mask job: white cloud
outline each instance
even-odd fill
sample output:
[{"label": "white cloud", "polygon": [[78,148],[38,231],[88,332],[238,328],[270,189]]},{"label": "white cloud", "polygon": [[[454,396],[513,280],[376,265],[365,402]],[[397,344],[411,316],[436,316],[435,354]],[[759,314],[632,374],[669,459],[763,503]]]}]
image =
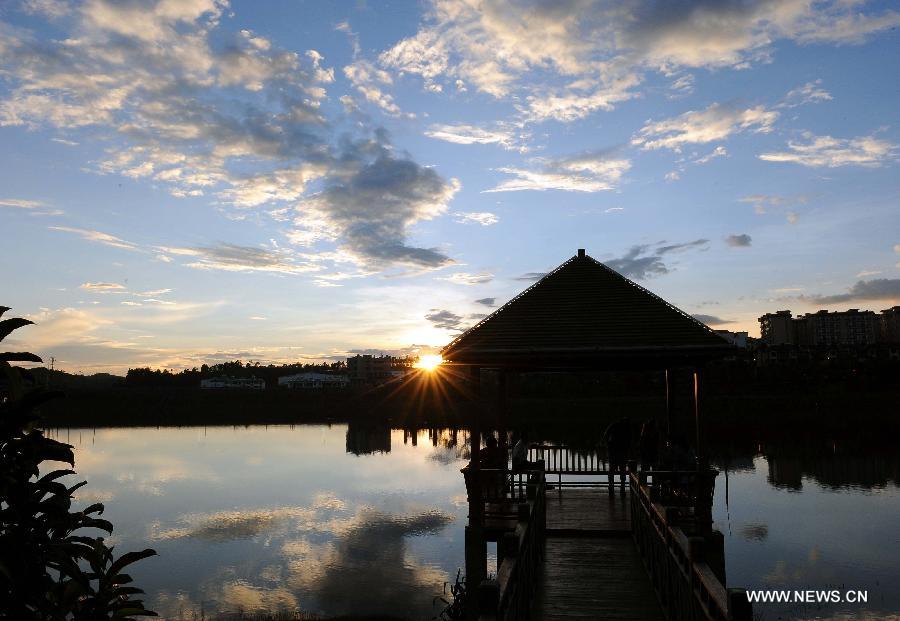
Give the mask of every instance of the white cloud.
[{"label": "white cloud", "polygon": [[609,191],[617,187],[622,177],[631,167],[631,161],[605,152],[596,152],[555,160],[538,159],[534,161],[538,166],[535,170],[510,167],[502,168],[498,171],[515,177],[505,180],[485,192],[499,192],[533,190],[553,190],[587,192]]},{"label": "white cloud", "polygon": [[[864,10],[865,0],[821,0],[766,0],[750,3],[733,1],[662,4],[648,0],[634,0],[624,3],[611,0],[576,0],[564,3],[550,3],[533,0],[432,0],[420,30],[384,52],[379,59],[383,66],[422,77],[427,88],[463,82],[493,97],[524,97],[528,103],[523,110],[527,119],[573,120],[634,96],[643,74],[651,71],[673,76],[679,69],[729,67],[738,69],[771,59],[776,41],[843,44],[856,43],[900,25],[900,14],[892,10]],[[689,78],[676,79],[676,92],[690,90]],[[569,82],[560,88],[560,78]]]},{"label": "white cloud", "polygon": [[296,259],[290,251],[251,247],[222,243],[211,247],[162,247],[158,249],[167,253],[191,258],[186,266],[197,269],[239,272],[266,272],[291,274],[319,271],[322,266]]},{"label": "white cloud", "polygon": [[49,229],[75,234],[89,241],[118,248],[130,250],[139,250],[138,246],[135,244],[109,234],[93,230],[62,226],[50,226]]},{"label": "white cloud", "polygon": [[704,110],[687,112],[677,117],[656,122],[648,122],[632,140],[632,144],[645,149],[655,149],[666,148],[678,151],[684,146],[690,144],[703,144],[724,139],[735,133],[747,130],[763,133],[769,132],[778,116],[778,112],[767,110],[762,106],[750,108],[741,108],[731,105],[715,103]]},{"label": "white cloud", "polygon": [[788,92],[780,107],[792,108],[807,104],[814,104],[832,100],[833,96],[821,87],[822,79],[816,79]]},{"label": "white cloud", "polygon": [[344,67],[343,72],[360,94],[368,101],[376,105],[386,113],[392,116],[399,116],[403,113],[400,108],[395,102],[392,95],[384,92],[384,88],[392,84],[392,79],[389,73],[376,67],[369,61],[359,59]]},{"label": "white cloud", "polygon": [[432,138],[448,142],[467,145],[476,144],[498,144],[507,149],[521,149],[517,144],[518,137],[512,129],[497,127],[490,130],[467,124],[437,124],[429,127],[425,135]]},{"label": "white cloud", "polygon": [[852,165],[870,167],[877,167],[894,157],[897,146],[887,141],[870,136],[847,139],[840,139],[829,136],[817,136],[805,134],[806,143],[788,142],[789,151],[764,153],[758,156],[764,161],[777,162],[791,162],[810,167],[827,167],[831,168]]},{"label": "white cloud", "polygon": [[[152,3],[121,3],[108,0],[91,0],[72,7],[71,16],[55,25],[63,32],[46,41],[22,29],[3,30],[0,65],[9,94],[0,100],[0,125],[20,125],[37,128],[78,128],[107,150],[100,160],[89,163],[93,170],[161,185],[177,197],[209,196],[227,209],[265,207],[266,213],[289,208],[295,216],[281,219],[293,225],[284,236],[307,244],[327,240],[350,250],[358,260],[386,268],[395,262],[434,267],[450,260],[435,249],[416,249],[406,243],[409,226],[443,213],[460,185],[394,151],[385,133],[361,121],[350,136],[337,136],[335,127],[321,109],[335,76],[319,51],[290,52],[248,29],[233,33],[218,28],[228,6],[224,0],[160,1]],[[388,72],[358,57],[343,71],[356,90],[391,115],[401,113],[386,90],[393,80]],[[81,231],[82,237],[126,249],[135,245],[97,232]],[[194,267],[234,269],[235,263],[207,258]],[[275,262],[264,269],[295,271],[306,268]],[[323,189],[315,195],[309,192],[313,181]],[[226,211],[226,217],[241,219],[247,215]]]},{"label": "white cloud", "polygon": [[442,280],[457,284],[470,286],[489,283],[493,280],[494,275],[488,272],[474,273],[457,272],[448,276],[438,278],[438,280]]},{"label": "white cloud", "polygon": [[484,226],[490,226],[499,222],[499,217],[490,212],[456,212],[457,219],[456,222],[463,224],[478,224]]},{"label": "white cloud", "polygon": [[80,285],[80,288],[91,291],[99,292],[120,291],[126,289],[123,285],[115,283],[99,282],[95,283],[87,282]]},{"label": "white cloud", "polygon": [[728,155],[726,148],[722,146],[717,146],[713,151],[704,156],[694,159],[692,163],[699,164],[705,164],[718,157],[724,157]]}]

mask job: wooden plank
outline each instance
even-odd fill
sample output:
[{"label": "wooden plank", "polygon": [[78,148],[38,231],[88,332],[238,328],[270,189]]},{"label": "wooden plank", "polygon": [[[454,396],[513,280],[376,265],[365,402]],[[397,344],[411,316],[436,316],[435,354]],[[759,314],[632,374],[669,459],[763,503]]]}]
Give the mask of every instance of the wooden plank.
[{"label": "wooden plank", "polygon": [[534,608],[534,618],[538,621],[552,621],[574,619],[584,619],[614,621],[664,621],[664,615],[631,538],[614,537],[572,538],[551,536],[546,540],[545,559],[541,571]]},{"label": "wooden plank", "polygon": [[547,511],[547,525],[548,535],[576,535],[580,534],[595,535],[630,535],[630,500],[627,493],[623,495],[617,491],[611,496],[606,489],[592,488],[568,488],[559,490],[548,491],[546,495]]}]

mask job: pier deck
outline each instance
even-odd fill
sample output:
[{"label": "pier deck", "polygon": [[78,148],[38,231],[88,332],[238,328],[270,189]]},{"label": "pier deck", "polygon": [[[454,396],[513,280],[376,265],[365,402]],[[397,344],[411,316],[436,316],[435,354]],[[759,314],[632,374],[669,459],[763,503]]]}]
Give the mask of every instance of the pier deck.
[{"label": "pier deck", "polygon": [[606,489],[565,488],[548,490],[546,494],[547,522],[544,562],[541,566],[534,605],[534,618],[540,621],[552,621],[566,619],[601,619],[611,621],[664,621],[663,612],[630,534],[630,497],[617,491],[611,496]]}]

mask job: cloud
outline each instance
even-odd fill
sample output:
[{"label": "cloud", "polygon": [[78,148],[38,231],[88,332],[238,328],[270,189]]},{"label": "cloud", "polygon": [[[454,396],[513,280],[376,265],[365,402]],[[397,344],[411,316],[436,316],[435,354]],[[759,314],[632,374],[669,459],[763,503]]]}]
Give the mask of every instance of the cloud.
[{"label": "cloud", "polygon": [[460,330],[464,320],[462,316],[455,314],[448,310],[432,309],[429,314],[425,315],[425,319],[432,323],[436,328],[450,330]]},{"label": "cloud", "polygon": [[501,192],[535,190],[539,191],[550,190],[589,192],[596,192],[614,190],[618,185],[622,177],[631,167],[630,160],[612,155],[609,151],[600,151],[554,160],[539,159],[535,161],[539,166],[537,170],[533,170],[509,167],[497,169],[503,173],[514,176],[514,178],[505,180],[485,192]]},{"label": "cloud", "polygon": [[486,129],[468,124],[433,124],[425,132],[426,136],[436,139],[457,144],[469,145],[474,144],[497,144],[509,150],[522,149],[518,144],[519,136],[511,129],[498,126],[493,129]]},{"label": "cloud", "polygon": [[39,216],[54,216],[64,214],[63,210],[57,209],[51,209],[44,203],[40,201],[7,198],[5,199],[0,199],[0,207],[5,207],[9,208],[26,210],[30,215]]},{"label": "cloud", "polygon": [[8,199],[0,199],[0,206],[5,207],[23,209],[34,209],[44,207],[43,203],[39,201],[6,198]]},{"label": "cloud", "polygon": [[724,239],[727,245],[731,247],[750,247],[752,243],[752,239],[750,235],[746,234],[733,234],[725,237]]},{"label": "cloud", "polygon": [[821,88],[822,80],[818,79],[801,86],[788,92],[784,100],[778,107],[792,108],[808,104],[822,103],[833,99],[830,93]]},{"label": "cloud", "polygon": [[[0,124],[66,130],[79,128],[97,144],[105,144],[105,154],[88,165],[95,173],[121,175],[161,186],[177,197],[207,196],[229,210],[266,206],[268,211],[295,209],[297,216],[285,236],[306,246],[323,241],[336,242],[359,262],[385,269],[395,263],[435,268],[451,261],[436,249],[419,248],[406,244],[407,227],[442,213],[459,186],[393,150],[386,133],[361,121],[350,135],[340,135],[322,110],[335,76],[319,51],[291,52],[248,30],[229,32],[219,27],[228,5],[223,1],[128,3],[94,0],[72,8],[70,17],[56,24],[59,35],[47,41],[24,29],[4,30],[0,66],[9,94],[0,100]],[[393,80],[386,71],[357,58],[343,71],[355,89],[390,113],[399,113],[389,95],[380,90]]]},{"label": "cloud", "polygon": [[848,302],[858,300],[900,300],[900,279],[893,279],[881,278],[883,279],[861,280],[857,281],[846,293],[829,295],[803,296],[804,298],[820,304],[830,304]]},{"label": "cloud", "polygon": [[665,148],[678,151],[684,146],[690,144],[702,144],[724,139],[735,133],[747,130],[763,133],[771,131],[773,124],[778,117],[778,113],[759,106],[751,108],[740,108],[734,105],[714,103],[704,110],[687,112],[671,119],[646,123],[632,140],[633,145],[646,149],[656,149]]},{"label": "cloud", "polygon": [[[681,69],[730,67],[738,70],[772,58],[777,42],[853,44],[900,25],[900,14],[892,10],[866,10],[865,2],[786,0],[660,3],[650,0],[626,2],[578,0],[551,3],[529,0],[512,3],[506,0],[464,1],[432,0],[419,30],[382,53],[378,61],[385,67],[422,78],[427,89],[464,83],[492,97],[519,100],[525,119],[570,121],[631,98],[648,72],[674,75]],[[690,89],[690,79],[682,75],[676,82],[678,91]]]},{"label": "cloud", "polygon": [[692,163],[699,164],[705,164],[718,157],[724,157],[728,155],[726,148],[722,146],[717,146],[713,151],[704,156],[694,159]]},{"label": "cloud", "polygon": [[376,105],[384,112],[392,116],[399,116],[403,113],[390,94],[384,92],[384,87],[391,85],[393,81],[389,73],[376,67],[369,61],[358,59],[350,65],[344,67],[343,72],[360,94],[368,101]]},{"label": "cloud", "polygon": [[514,280],[521,281],[530,281],[532,282],[537,281],[547,275],[547,272],[528,272],[526,273],[514,278]]},{"label": "cloud", "polygon": [[486,297],[488,298],[483,298],[475,300],[475,303],[486,306],[491,307],[495,306],[495,302],[496,298],[492,297]]},{"label": "cloud", "polygon": [[460,186],[457,180],[446,181],[431,168],[421,166],[407,157],[398,157],[389,146],[385,132],[378,132],[375,139],[345,145],[340,173],[331,177],[323,190],[304,199],[296,206],[298,215],[293,224],[310,239],[336,239],[343,242],[342,249],[362,264],[379,268],[397,263],[432,269],[452,264],[453,260],[436,249],[410,246],[406,243],[407,229],[418,222],[431,219],[444,213]]},{"label": "cloud", "polygon": [[268,272],[290,274],[318,271],[321,267],[313,263],[297,260],[290,251],[251,247],[225,243],[221,243],[210,247],[158,247],[161,251],[178,256],[189,257],[190,261],[186,265],[195,269],[243,272]]},{"label": "cloud", "polygon": [[716,316],[705,314],[694,314],[691,316],[701,322],[710,326],[722,325],[732,323],[732,321],[727,319],[723,319]]},{"label": "cloud", "polygon": [[479,224],[483,226],[489,226],[499,222],[499,218],[495,214],[488,212],[456,212],[457,219],[456,222],[463,224]]},{"label": "cloud", "polygon": [[96,283],[87,282],[80,285],[80,288],[86,290],[99,292],[118,291],[126,289],[123,285],[115,283],[98,282]]},{"label": "cloud", "polygon": [[439,278],[455,284],[468,285],[476,285],[489,283],[493,280],[494,276],[493,274],[485,272],[479,273],[467,273],[459,272],[448,276]]},{"label": "cloud", "polygon": [[49,229],[75,234],[89,241],[117,248],[131,250],[139,250],[139,247],[135,244],[109,234],[94,230],[85,229],[61,226],[50,226]]},{"label": "cloud", "polygon": [[828,136],[817,136],[806,133],[806,143],[788,142],[789,151],[764,153],[759,155],[759,159],[772,162],[790,162],[809,167],[826,167],[831,168],[852,165],[868,167],[878,167],[894,156],[898,145],[870,136],[847,139],[839,139]]},{"label": "cloud", "polygon": [[708,247],[709,239],[698,239],[689,242],[670,244],[662,242],[654,246],[648,245],[634,245],[622,257],[604,261],[605,265],[627,277],[642,280],[669,273],[671,271],[663,259],[665,255],[673,253],[680,253],[696,249],[704,249]]}]

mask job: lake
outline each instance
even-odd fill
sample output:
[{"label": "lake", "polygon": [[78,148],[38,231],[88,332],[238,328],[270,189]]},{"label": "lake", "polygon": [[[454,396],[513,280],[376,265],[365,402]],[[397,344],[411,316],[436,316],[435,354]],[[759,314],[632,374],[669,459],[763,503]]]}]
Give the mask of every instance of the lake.
[{"label": "lake", "polygon": [[[467,507],[461,468],[467,461],[466,433],[443,430],[410,431],[330,425],[52,430],[50,435],[76,446],[76,470],[90,483],[77,494],[79,503],[105,502],[106,516],[116,527],[112,539],[119,552],[154,547],[160,555],[133,566],[132,577],[147,592],[146,603],[167,619],[192,619],[224,612],[257,612],[287,609],[326,615],[373,613],[428,620],[441,610],[436,603],[464,565],[463,538]],[[848,455],[837,448],[802,452],[761,446],[752,451],[719,459],[714,509],[715,527],[724,532],[728,585],[759,589],[867,589],[868,605],[814,605],[758,604],[755,609],[761,619],[900,619],[900,499],[897,456]]]}]

